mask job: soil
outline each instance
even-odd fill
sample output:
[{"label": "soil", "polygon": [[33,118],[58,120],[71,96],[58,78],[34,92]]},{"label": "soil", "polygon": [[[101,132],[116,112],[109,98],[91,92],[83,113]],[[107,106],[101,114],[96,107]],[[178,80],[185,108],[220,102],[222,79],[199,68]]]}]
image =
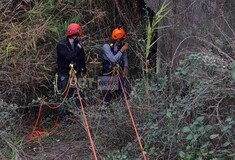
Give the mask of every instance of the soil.
[{"label": "soil", "polygon": [[[53,110],[43,108],[36,130],[45,133],[43,138],[43,136],[30,141],[28,139],[37,118],[39,107],[35,107],[34,109],[30,108],[27,112],[27,109],[23,109],[24,113],[19,113],[19,110],[10,116],[14,119],[11,127],[16,133],[11,137],[7,137],[13,131],[6,131],[6,136],[1,133],[0,137],[0,159],[6,160],[13,158],[17,160],[86,160],[95,159],[91,147],[89,138],[85,128],[84,118],[79,110],[69,109],[68,115],[58,122],[56,121],[57,113]],[[95,147],[98,159],[105,159],[112,150],[119,150],[129,142],[133,141],[134,137],[134,133],[125,106],[121,106],[113,108],[110,108],[106,111],[98,111],[98,107],[92,106],[94,107],[85,107],[85,110],[91,134]],[[7,130],[7,126],[9,122],[9,119],[4,119],[0,123],[0,132],[2,127],[2,131]],[[8,111],[12,114],[12,109]],[[19,126],[15,126],[17,121]],[[19,136],[16,139],[15,134]],[[1,138],[6,137],[6,140]]]}]

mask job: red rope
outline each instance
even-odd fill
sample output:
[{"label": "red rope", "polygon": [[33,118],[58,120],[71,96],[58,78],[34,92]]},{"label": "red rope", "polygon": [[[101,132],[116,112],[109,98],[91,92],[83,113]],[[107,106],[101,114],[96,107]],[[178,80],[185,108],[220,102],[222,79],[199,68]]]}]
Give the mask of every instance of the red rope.
[{"label": "red rope", "polygon": [[[142,145],[135,122],[131,111],[130,106],[127,100],[127,98],[119,73],[118,69],[116,69],[118,74],[118,79],[119,79],[123,94],[124,94],[126,105],[128,109],[131,119],[136,135],[137,139],[141,149],[144,160],[147,160],[146,154],[142,146]],[[40,118],[43,104],[44,101],[42,101],[40,105],[40,106],[36,122],[35,123],[32,131],[28,138],[30,142],[31,141],[37,138],[42,138],[55,132],[54,131],[54,130],[48,133],[49,132],[40,131],[36,131],[37,125]],[[77,83],[76,85],[76,89],[78,94],[78,98],[81,105],[82,112],[85,123],[86,130],[88,134],[89,139],[91,144],[92,150],[94,157],[95,160],[98,160],[94,144],[90,131],[84,108],[79,90]],[[71,83],[74,78],[74,74],[70,80],[70,83],[62,102],[58,105],[54,107],[53,107],[48,104],[46,104],[49,108],[54,109],[59,108],[64,102],[68,95],[70,88]],[[115,72],[114,73],[113,71],[112,76],[110,79],[110,83],[108,87],[109,90],[112,80],[113,76]],[[57,127],[58,116],[55,125],[54,124],[53,129]],[[103,98],[103,101],[107,93],[107,91],[105,95]]]},{"label": "red rope", "polygon": [[135,130],[135,132],[140,148],[141,149],[144,160],[147,160],[146,153],[143,148],[140,138],[139,134],[138,133],[137,127],[136,127],[135,123],[130,107],[129,103],[127,99],[127,98],[123,85],[122,81],[120,77],[120,75],[118,69],[116,69],[118,74],[118,78],[122,89],[122,91],[124,95],[125,100],[127,108],[128,108],[129,114],[130,115],[134,130]]},{"label": "red rope", "polygon": [[98,160],[95,148],[94,143],[92,139],[91,134],[89,128],[88,121],[87,121],[84,108],[81,97],[77,83],[76,86],[78,97],[81,107],[83,116],[85,123],[86,131],[87,131],[90,142],[92,149],[92,150],[94,157],[95,160]]},{"label": "red rope", "polygon": [[[44,100],[42,100],[40,104],[40,106],[36,122],[35,123],[31,133],[28,138],[29,141],[33,141],[33,140],[38,138],[42,138],[46,136],[48,136],[54,133],[55,128],[57,128],[58,124],[58,116],[54,125],[54,126],[50,132],[48,132],[36,130],[37,128],[38,122],[40,118],[42,110],[43,104],[44,104]],[[64,97],[61,103],[53,107],[46,103],[45,105],[50,108],[52,109],[56,109],[60,107],[61,107],[61,106],[65,101],[68,95],[71,85],[71,80],[70,81],[68,88]],[[74,75],[73,75],[71,79],[72,79],[73,77],[74,79]]]},{"label": "red rope", "polygon": [[109,84],[107,89],[99,105],[97,106],[100,106],[104,101],[104,100],[108,93],[111,86],[113,77],[114,77],[115,72],[113,69],[112,74],[109,80]]},{"label": "red rope", "polygon": [[41,102],[38,114],[37,119],[35,123],[32,131],[28,138],[29,141],[33,141],[35,139],[39,138],[43,138],[52,134],[53,134],[55,129],[57,128],[58,124],[58,116],[54,125],[55,126],[53,126],[51,131],[49,132],[36,130],[37,128],[38,122],[40,118],[41,114],[44,101],[42,99],[42,102]]},{"label": "red rope", "polygon": [[[36,132],[35,131],[37,127],[38,122],[40,118],[41,113],[43,104],[43,99],[42,102],[41,102],[38,114],[37,119],[35,123],[32,131],[28,138],[29,140],[30,141],[31,141],[39,137],[41,134],[40,132]],[[36,135],[34,134],[36,133]]]},{"label": "red rope", "polygon": [[[38,138],[42,138],[46,136],[48,136],[54,133],[54,130],[53,130],[50,132],[49,133],[47,132],[36,130],[38,123],[39,120],[41,115],[42,107],[44,102],[42,99],[42,102],[41,102],[38,114],[37,119],[35,123],[32,131],[28,138],[30,140],[28,141],[33,141],[33,140]],[[81,98],[80,92],[79,91],[77,83],[76,85],[76,89],[78,94],[78,98],[80,102],[83,116],[84,118],[86,129],[91,145],[95,160],[98,160],[96,152],[94,145],[89,128],[89,126],[86,117],[85,112]],[[54,109],[59,108],[64,102],[68,95],[70,89],[71,83],[74,79],[74,73],[72,77],[70,80],[69,86],[66,92],[65,97],[64,97],[62,102],[58,105],[54,107],[53,107],[48,104],[45,105],[49,107],[49,108]],[[57,118],[55,125],[54,124],[53,129],[57,127],[58,117]]]},{"label": "red rope", "polygon": [[[50,108],[52,109],[56,109],[60,107],[61,107],[61,106],[65,101],[68,96],[71,86],[71,80],[70,81],[70,82],[67,90],[63,99],[61,103],[55,106],[51,106],[48,104],[44,104],[46,105]],[[75,75],[73,75],[71,79],[72,79],[74,76]]]}]

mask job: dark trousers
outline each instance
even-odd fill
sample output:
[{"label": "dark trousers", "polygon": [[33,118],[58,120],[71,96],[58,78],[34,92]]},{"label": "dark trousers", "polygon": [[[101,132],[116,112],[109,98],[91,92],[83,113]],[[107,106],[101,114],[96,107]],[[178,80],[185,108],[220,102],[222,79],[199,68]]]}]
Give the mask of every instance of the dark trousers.
[{"label": "dark trousers", "polygon": [[[124,95],[122,89],[121,84],[122,83],[123,88],[125,93],[126,93],[126,83],[123,76],[121,75],[119,75],[120,79],[118,77],[118,90],[116,90],[117,95],[121,96],[121,98],[124,98]],[[102,90],[102,96],[105,103],[110,103],[110,102],[112,98],[112,94],[111,89],[107,89],[109,90]],[[109,76],[111,79],[112,74],[105,74],[105,76]],[[108,82],[111,83],[111,82],[112,81]],[[121,82],[120,84],[120,80]],[[107,86],[106,88],[108,88]]]},{"label": "dark trousers", "polygon": [[[61,96],[64,98],[64,96],[65,96],[68,88],[70,84],[69,79],[69,75],[67,75],[59,73],[58,80],[58,88],[60,92],[61,93],[65,93]],[[70,90],[68,94],[68,97],[67,98],[73,97],[75,100],[75,106],[79,108],[81,107],[80,102],[77,98],[77,93],[76,88],[70,88]],[[64,117],[66,114],[66,107],[64,103],[58,110],[58,115],[59,113],[60,117]],[[79,77],[81,76],[77,76],[77,78]]]},{"label": "dark trousers", "polygon": [[[69,81],[69,75],[59,73],[58,76],[58,87],[61,93],[66,92],[65,90],[68,89],[69,83],[71,83],[67,81]],[[70,95],[71,97],[71,93],[76,92],[76,88],[70,88],[69,96]],[[81,78],[80,74],[76,74],[77,81],[78,80],[80,79],[78,78]]]}]

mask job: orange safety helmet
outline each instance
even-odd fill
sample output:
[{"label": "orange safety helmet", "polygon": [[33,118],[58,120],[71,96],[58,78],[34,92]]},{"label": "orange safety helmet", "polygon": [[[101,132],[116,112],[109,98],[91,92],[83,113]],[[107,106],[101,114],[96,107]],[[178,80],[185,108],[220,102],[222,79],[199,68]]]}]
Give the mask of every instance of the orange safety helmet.
[{"label": "orange safety helmet", "polygon": [[124,39],[126,38],[126,34],[123,28],[121,27],[117,27],[119,28],[115,28],[112,32],[112,35],[111,36],[113,40]]},{"label": "orange safety helmet", "polygon": [[82,29],[80,25],[75,23],[71,23],[67,28],[66,34],[67,36],[71,36],[77,34],[82,35]]}]

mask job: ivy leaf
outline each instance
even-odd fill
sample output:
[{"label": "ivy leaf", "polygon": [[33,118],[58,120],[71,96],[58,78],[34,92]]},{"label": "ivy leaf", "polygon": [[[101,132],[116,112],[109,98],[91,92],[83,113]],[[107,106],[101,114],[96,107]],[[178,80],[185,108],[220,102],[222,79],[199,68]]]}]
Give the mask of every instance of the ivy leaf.
[{"label": "ivy leaf", "polygon": [[197,117],[196,121],[200,122],[201,123],[204,119],[206,117],[203,116],[199,116],[201,117]]},{"label": "ivy leaf", "polygon": [[212,129],[214,127],[210,125],[206,125],[205,128],[206,131],[208,131]]},{"label": "ivy leaf", "polygon": [[169,110],[168,110],[166,114],[167,117],[170,118],[171,118],[172,114]]},{"label": "ivy leaf", "polygon": [[193,135],[191,134],[190,134],[185,138],[188,140],[192,140],[193,139]]},{"label": "ivy leaf", "polygon": [[210,139],[214,139],[220,135],[218,134],[214,134],[210,136]]},{"label": "ivy leaf", "polygon": [[183,70],[181,71],[182,75],[186,75],[187,74],[186,70]]},{"label": "ivy leaf", "polygon": [[189,127],[188,126],[184,126],[186,127],[183,127],[182,131],[185,133],[187,133],[191,131]]},{"label": "ivy leaf", "polygon": [[226,117],[226,122],[229,122],[233,120],[231,119],[233,118],[229,117],[227,119]]},{"label": "ivy leaf", "polygon": [[227,126],[223,126],[222,132],[226,132],[232,127],[229,125],[225,125]]},{"label": "ivy leaf", "polygon": [[232,143],[228,141],[226,142],[221,146],[226,147]]},{"label": "ivy leaf", "polygon": [[202,127],[199,127],[198,131],[202,133],[206,132],[205,131],[205,130],[204,126],[200,126]]},{"label": "ivy leaf", "polygon": [[179,154],[181,158],[184,158],[185,157],[185,153],[182,151],[180,151]]}]

